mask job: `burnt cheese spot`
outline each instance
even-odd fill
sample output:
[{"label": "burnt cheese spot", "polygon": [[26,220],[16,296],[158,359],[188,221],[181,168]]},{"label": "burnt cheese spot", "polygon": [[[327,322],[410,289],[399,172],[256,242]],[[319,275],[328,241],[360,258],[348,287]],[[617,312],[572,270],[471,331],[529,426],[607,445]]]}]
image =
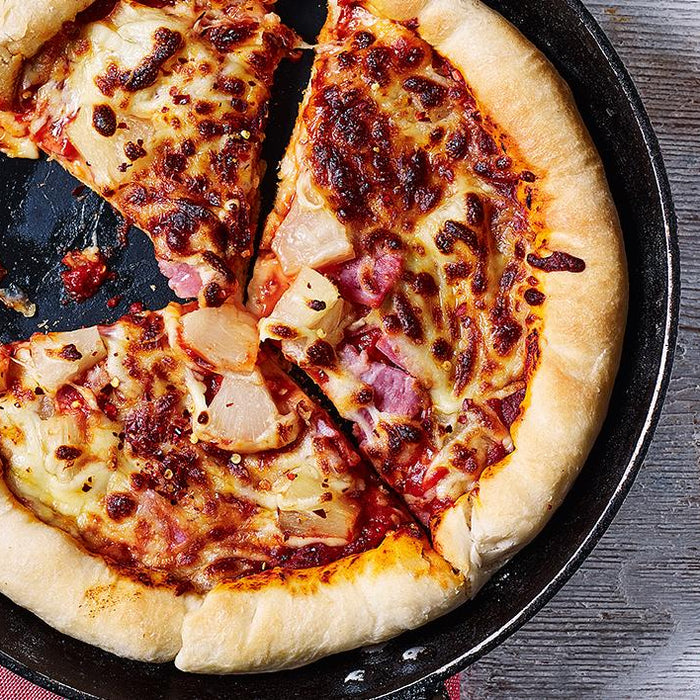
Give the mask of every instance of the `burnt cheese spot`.
[{"label": "burnt cheese spot", "polygon": [[154,84],[161,68],[167,61],[175,55],[182,43],[182,36],[178,33],[162,26],[155,33],[155,45],[151,54],[144,58],[136,68],[123,76],[122,85],[125,91],[134,92],[149,87]]},{"label": "burnt cheese spot", "polygon": [[542,258],[532,254],[527,256],[527,261],[531,266],[546,272],[559,272],[561,271],[579,273],[584,271],[586,267],[585,262],[581,259],[564,252],[555,251],[548,257]]},{"label": "burnt cheese spot", "polygon": [[224,302],[227,296],[226,292],[220,285],[215,282],[210,282],[205,287],[203,291],[203,295],[206,305],[210,307],[220,307]]},{"label": "burnt cheese spot", "polygon": [[478,238],[475,232],[462,223],[452,220],[447,220],[435,239],[437,249],[444,254],[449,255],[454,252],[456,241],[462,241],[473,253],[478,253],[479,247]]},{"label": "burnt cheese spot", "polygon": [[530,288],[526,290],[524,295],[525,301],[531,306],[538,306],[543,304],[546,298],[544,294],[540,291],[536,289]]},{"label": "burnt cheese spot", "polygon": [[281,324],[275,324],[270,327],[270,331],[275,335],[280,338],[285,339],[292,339],[296,338],[298,334],[297,331],[285,325]]},{"label": "burnt cheese spot", "polygon": [[484,209],[483,204],[480,198],[476,193],[471,192],[466,195],[466,201],[467,223],[473,226],[480,226],[484,221]]},{"label": "burnt cheese spot", "polygon": [[365,49],[372,45],[376,40],[375,35],[368,31],[358,31],[355,35],[353,40],[353,44],[354,48],[360,50]]},{"label": "burnt cheese spot", "polygon": [[95,129],[99,134],[105,137],[110,137],[115,134],[117,127],[117,121],[115,112],[108,104],[101,104],[93,106],[93,111],[92,122]]},{"label": "burnt cheese spot", "polygon": [[408,92],[416,95],[424,108],[433,108],[442,105],[446,98],[447,92],[445,88],[432,80],[418,76],[413,76],[408,78],[403,82],[403,86]]},{"label": "burnt cheese spot", "polygon": [[147,155],[146,151],[143,147],[143,140],[138,138],[137,142],[130,141],[125,144],[124,149],[125,154],[128,159],[133,162]]},{"label": "burnt cheese spot", "polygon": [[456,263],[448,263],[445,267],[445,272],[448,282],[452,283],[468,278],[471,272],[471,266],[465,262],[460,262]]},{"label": "burnt cheese spot", "polygon": [[331,368],[335,363],[335,354],[332,346],[327,342],[323,340],[317,340],[310,345],[306,352],[308,360],[312,365],[327,368]]},{"label": "burnt cheese spot", "polygon": [[55,453],[56,459],[64,461],[71,461],[77,459],[82,453],[81,449],[73,446],[65,445],[61,445],[56,449]]},{"label": "burnt cheese spot", "polygon": [[470,342],[470,346],[458,354],[455,361],[455,390],[456,394],[460,394],[473,377],[476,363],[476,350],[475,343]]},{"label": "burnt cheese spot", "polygon": [[74,344],[67,344],[57,353],[60,358],[70,362],[79,361],[84,356],[79,352]]},{"label": "burnt cheese spot", "polygon": [[206,36],[212,45],[221,53],[228,53],[237,46],[251,37],[258,30],[258,24],[251,20],[243,20],[237,22],[213,27],[206,32]]},{"label": "burnt cheese spot", "polygon": [[469,138],[466,131],[458,130],[449,135],[445,144],[445,149],[448,156],[454,160],[458,160],[463,158],[468,154]]},{"label": "burnt cheese spot", "polygon": [[136,512],[137,504],[133,497],[126,493],[111,493],[106,498],[106,510],[109,517],[114,521],[119,522],[131,516]]},{"label": "burnt cheese spot", "polygon": [[201,227],[208,224],[215,227],[219,226],[218,220],[208,209],[190,200],[181,199],[174,202],[175,209],[157,218],[152,224],[152,230],[155,235],[163,236],[171,249],[177,252],[184,252],[188,250],[190,238]]},{"label": "burnt cheese spot", "polygon": [[520,407],[526,395],[526,389],[523,388],[506,397],[501,400],[499,413],[504,424],[508,427],[512,425],[518,416],[520,411]]},{"label": "burnt cheese spot", "polygon": [[497,353],[502,356],[508,355],[522,336],[522,327],[511,315],[497,320],[494,325],[493,336],[493,345]]},{"label": "burnt cheese spot", "polygon": [[449,342],[443,338],[439,338],[433,342],[431,349],[432,353],[436,360],[444,362],[451,358],[453,350]]},{"label": "burnt cheese spot", "polygon": [[236,77],[222,75],[217,78],[215,86],[216,89],[228,95],[236,97],[240,97],[246,93],[246,84],[244,80]]},{"label": "burnt cheese spot", "polygon": [[396,295],[394,302],[396,313],[398,319],[402,330],[407,337],[417,343],[422,342],[424,336],[421,322],[416,311],[404,294],[401,293]]},{"label": "burnt cheese spot", "polygon": [[424,297],[432,297],[437,295],[439,291],[436,281],[430,273],[426,272],[421,272],[414,277],[411,282],[411,285],[415,293]]}]

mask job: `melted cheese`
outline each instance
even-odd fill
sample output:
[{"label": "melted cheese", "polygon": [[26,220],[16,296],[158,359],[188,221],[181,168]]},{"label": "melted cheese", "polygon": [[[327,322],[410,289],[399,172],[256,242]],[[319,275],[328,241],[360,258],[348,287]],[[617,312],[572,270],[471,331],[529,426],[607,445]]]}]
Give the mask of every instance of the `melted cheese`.
[{"label": "melted cheese", "polygon": [[[40,518],[71,533],[88,547],[155,577],[169,575],[205,590],[219,579],[278,564],[277,554],[320,543],[330,547],[346,547],[356,535],[364,497],[388,503],[388,499],[367,483],[361,468],[341,450],[344,441],[325,416],[263,355],[250,374],[233,373],[216,363],[216,355],[191,357],[179,344],[188,315],[199,312],[172,305],[162,312],[131,315],[113,326],[49,336],[10,346],[4,351],[11,362],[7,390],[0,395],[0,447],[8,485]],[[55,377],[52,394],[41,393],[31,360],[35,347],[47,344],[60,348],[81,338],[92,346],[97,339],[104,350],[91,366]],[[229,313],[227,333],[251,329],[251,319],[238,310],[238,326]],[[234,405],[244,408],[231,420],[226,413]]]},{"label": "melted cheese", "polygon": [[[349,237],[355,254],[377,262],[385,254],[402,260],[402,274],[383,282],[384,269],[355,265],[361,276],[353,284],[370,288],[371,295],[340,285],[345,304],[343,335],[330,338],[338,360],[321,365],[275,329],[285,317],[300,337],[308,337],[312,327],[305,323],[304,299],[294,281],[272,310],[258,302],[266,289],[265,270],[275,271],[269,257],[254,278],[253,305],[268,316],[261,321],[262,336],[277,339],[287,356],[310,370],[339,410],[360,427],[365,448],[394,486],[427,518],[432,500],[453,500],[470,490],[483,467],[513,449],[508,427],[495,406],[526,386],[526,337],[535,318],[522,296],[528,284],[524,258],[536,240],[520,197],[523,190],[514,164],[457,73],[411,30],[396,22],[376,18],[360,8],[346,7],[318,57],[285,176],[298,178],[291,208],[281,200],[278,231],[267,230],[265,242],[288,276],[297,271],[288,261],[315,251],[322,217],[333,216]],[[383,378],[364,361],[399,367],[419,380],[430,415],[404,416],[408,406],[394,368]],[[421,451],[433,455],[420,477],[422,496],[406,493],[405,481],[417,458],[409,444],[423,434]],[[344,344],[372,347],[371,358],[349,362]],[[378,408],[376,395],[393,391],[397,412]],[[328,280],[348,280],[342,264],[323,268]],[[413,432],[401,455],[394,451],[399,428],[406,436],[407,425]],[[374,401],[357,400],[374,389]],[[368,387],[361,377],[374,377],[375,385]],[[300,200],[307,219],[299,224]],[[294,161],[298,172],[288,171]]]},{"label": "melted cheese", "polygon": [[[208,304],[222,292],[240,291],[252,250],[258,203],[258,189],[263,170],[260,155],[273,70],[296,39],[262,3],[236,0],[202,10],[193,3],[180,2],[156,9],[133,0],[121,0],[105,18],[82,26],[77,36],[60,37],[24,69],[25,95],[35,93],[32,110],[22,115],[22,124],[12,115],[0,116],[0,148],[17,155],[36,156],[27,138],[63,164],[73,174],[108,199],[122,214],[149,234],[178,294],[196,296],[194,289],[181,287],[177,276],[193,269],[201,280],[201,296]],[[230,26],[247,26],[237,41],[229,41],[227,31]],[[53,61],[53,69],[48,80],[40,68]],[[218,285],[206,294],[208,284]],[[63,49],[56,61],[56,47]]]}]

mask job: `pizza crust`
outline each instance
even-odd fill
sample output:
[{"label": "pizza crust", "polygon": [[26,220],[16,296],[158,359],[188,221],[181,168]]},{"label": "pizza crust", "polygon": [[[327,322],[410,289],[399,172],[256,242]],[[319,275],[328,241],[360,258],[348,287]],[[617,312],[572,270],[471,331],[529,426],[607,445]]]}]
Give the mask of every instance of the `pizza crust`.
[{"label": "pizza crust", "polygon": [[100,557],[90,554],[65,533],[42,522],[17,501],[0,478],[0,592],[59,631],[123,657],[150,662],[176,661],[181,670],[204,673],[236,673],[296,667],[325,655],[384,640],[425,623],[453,609],[467,598],[468,585],[430,546],[422,533],[405,531],[389,534],[378,548],[321,567],[289,571],[277,569],[219,586],[205,595],[176,595],[174,588],[145,586],[112,568]]},{"label": "pizza crust", "polygon": [[481,106],[517,146],[518,153],[539,177],[537,201],[542,203],[547,249],[564,251],[586,261],[584,273],[534,273],[547,299],[543,307],[543,331],[540,338],[541,362],[528,388],[522,420],[514,426],[515,452],[483,474],[474,493],[463,497],[433,527],[435,544],[444,556],[468,576],[475,590],[511,556],[538,534],[564,497],[584,463],[604,420],[620,357],[627,310],[627,272],[620,224],[600,158],[582,121],[569,88],[544,56],[502,17],[477,0],[372,0],[370,4],[377,13],[399,20],[418,18],[420,35],[461,70]]},{"label": "pizza crust", "polygon": [[61,29],[65,22],[73,20],[77,14],[87,8],[95,0],[33,0],[29,2],[25,0],[0,0],[0,109],[8,109],[14,101],[16,83],[24,61],[37,53],[43,44],[55,36]]},{"label": "pizza crust", "polygon": [[401,532],[390,534],[378,548],[339,561],[322,568],[253,576],[231,584],[220,585],[206,596],[201,607],[186,617],[183,632],[183,645],[175,664],[184,671],[203,673],[280,670],[301,666],[327,655],[386,640],[406,630],[420,626],[452,609],[465,600],[468,592],[466,585],[429,546],[422,535]]},{"label": "pizza crust", "polygon": [[58,529],[44,524],[14,498],[4,481],[0,478],[0,591],[19,605],[30,610],[59,631],[122,656],[145,661],[162,662],[172,659],[180,648],[182,623],[189,605],[197,601],[186,596],[176,597],[170,589],[148,587],[129,578],[109,567],[102,558],[91,555],[74,540]]}]

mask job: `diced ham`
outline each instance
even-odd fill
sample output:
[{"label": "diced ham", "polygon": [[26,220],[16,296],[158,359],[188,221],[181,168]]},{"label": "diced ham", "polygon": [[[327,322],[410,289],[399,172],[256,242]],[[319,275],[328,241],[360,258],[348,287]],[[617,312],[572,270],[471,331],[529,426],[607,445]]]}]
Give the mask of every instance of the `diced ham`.
[{"label": "diced ham", "polygon": [[416,417],[420,412],[423,404],[419,388],[415,379],[400,369],[380,362],[371,361],[366,351],[359,352],[353,347],[348,345],[340,352],[341,360],[358,379],[372,387],[374,394],[375,405],[380,411],[406,417]]},{"label": "diced ham", "polygon": [[160,259],[158,263],[161,273],[168,278],[170,288],[181,298],[190,298],[198,296],[202,288],[203,283],[198,271],[192,266],[186,263],[174,263]]},{"label": "diced ham", "polygon": [[376,343],[375,347],[393,363],[406,371],[408,371],[403,360],[399,354],[395,341],[394,343],[388,336],[381,336]]},{"label": "diced ham", "polygon": [[335,276],[338,286],[344,299],[373,308],[378,308],[395,285],[401,274],[403,267],[403,259],[400,254],[392,252],[386,252],[376,257],[367,255],[336,267]]},{"label": "diced ham", "polygon": [[370,369],[362,375],[362,381],[373,387],[375,399],[375,404],[380,411],[408,417],[416,417],[421,411],[421,399],[418,393],[415,380],[400,369],[377,363],[371,363]]}]

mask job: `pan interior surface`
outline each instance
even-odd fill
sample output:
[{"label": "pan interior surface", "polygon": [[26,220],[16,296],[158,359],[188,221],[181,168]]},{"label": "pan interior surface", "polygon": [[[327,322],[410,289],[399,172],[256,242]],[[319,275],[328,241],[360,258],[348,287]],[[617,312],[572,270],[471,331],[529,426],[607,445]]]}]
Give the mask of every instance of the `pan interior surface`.
[{"label": "pan interior surface", "polygon": [[[574,488],[543,533],[495,576],[472,601],[438,621],[379,646],[341,654],[291,672],[233,677],[204,677],[181,673],[171,665],[149,665],[121,659],[60,634],[0,596],[0,662],[36,682],[68,697],[97,698],[363,697],[399,694],[423,698],[434,683],[467,665],[498,643],[536,612],[572,574],[609,524],[630,487],[648,445],[669,376],[678,307],[678,259],[672,203],[656,140],[632,82],[597,25],[578,0],[540,0],[534,4],[511,0],[492,0],[488,3],[517,25],[552,61],[569,84],[604,161],[624,230],[630,280],[630,308],[622,363],[605,426]],[[29,293],[39,310],[31,320],[0,307],[0,341],[21,339],[38,330],[59,330],[115,320],[136,300],[151,308],[163,307],[172,296],[153,259],[152,247],[144,235],[132,229],[126,249],[117,247],[119,220],[95,194],[75,190],[77,183],[55,163],[14,161],[0,157],[0,259],[9,271],[7,279]],[[276,167],[290,134],[311,63],[309,51],[300,63],[283,65],[278,76],[265,155],[269,165],[263,188],[263,217],[274,196]],[[61,259],[67,250],[84,247],[96,239],[101,246],[114,246],[110,264],[118,276],[83,305],[64,304],[59,296]],[[326,15],[320,0],[279,0],[276,11],[311,42]],[[111,309],[106,302],[118,293],[121,297]]]}]

